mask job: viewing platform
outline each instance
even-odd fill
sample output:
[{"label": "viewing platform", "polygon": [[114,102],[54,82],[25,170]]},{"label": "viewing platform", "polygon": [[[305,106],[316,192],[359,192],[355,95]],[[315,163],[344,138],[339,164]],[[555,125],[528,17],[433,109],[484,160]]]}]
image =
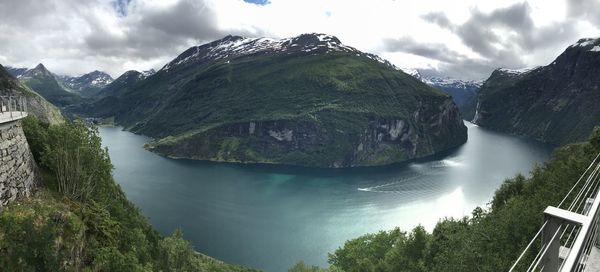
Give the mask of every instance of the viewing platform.
[{"label": "viewing platform", "polygon": [[27,111],[27,101],[25,97],[15,96],[0,96],[0,124],[10,122],[24,118],[28,116]]},{"label": "viewing platform", "polygon": [[598,154],[583,174],[557,206],[548,206],[544,212],[544,220],[540,229],[520,255],[511,268],[509,272],[524,271],[561,272],[600,271],[600,154]]}]

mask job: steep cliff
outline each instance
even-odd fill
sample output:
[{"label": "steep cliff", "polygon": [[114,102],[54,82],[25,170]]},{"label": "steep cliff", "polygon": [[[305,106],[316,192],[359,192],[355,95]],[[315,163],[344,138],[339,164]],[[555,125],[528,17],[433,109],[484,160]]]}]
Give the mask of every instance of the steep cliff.
[{"label": "steep cliff", "polygon": [[254,39],[232,36],[187,50],[155,74],[114,96],[107,97],[86,108],[89,114],[98,117],[114,116],[117,123],[133,131],[158,138],[148,146],[151,150],[171,157],[255,163],[270,163],[325,167],[345,167],[389,164],[425,156],[460,145],[466,141],[466,128],[455,105],[449,96],[400,71],[386,61],[343,44],[335,37],[322,34],[307,34],[281,40]]},{"label": "steep cliff", "polygon": [[585,140],[590,134],[594,127],[600,124],[600,65],[600,38],[598,39],[582,39],[569,47],[550,65],[528,70],[517,71],[504,69],[497,69],[484,84],[476,100],[472,101],[472,106],[474,110],[474,122],[479,125],[496,130],[531,137],[547,142],[561,145],[567,143]]}]

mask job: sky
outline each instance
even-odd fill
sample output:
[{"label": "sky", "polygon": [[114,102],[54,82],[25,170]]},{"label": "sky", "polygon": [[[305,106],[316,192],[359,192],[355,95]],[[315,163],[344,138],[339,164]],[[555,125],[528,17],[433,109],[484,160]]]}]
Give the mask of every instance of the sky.
[{"label": "sky", "polygon": [[288,38],[304,33],[324,33],[336,36],[345,44],[383,57],[399,67],[419,69],[425,75],[447,76],[462,79],[486,79],[495,68],[517,69],[549,64],[568,46],[583,37],[600,37],[600,0],[504,0],[500,1],[482,0],[378,0],[360,1],[338,0],[67,0],[0,0],[0,64],[15,67],[33,67],[41,62],[53,73],[75,76],[95,70],[105,71],[115,77],[128,70],[159,69],[189,47],[219,39],[229,34],[252,37]]}]

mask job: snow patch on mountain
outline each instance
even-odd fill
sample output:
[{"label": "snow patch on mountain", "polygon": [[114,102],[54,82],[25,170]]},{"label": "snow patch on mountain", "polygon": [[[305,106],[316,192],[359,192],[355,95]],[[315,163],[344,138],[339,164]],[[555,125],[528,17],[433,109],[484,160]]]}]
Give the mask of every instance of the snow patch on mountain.
[{"label": "snow patch on mountain", "polygon": [[579,41],[575,43],[570,46],[569,47],[569,48],[578,47],[586,47],[592,45],[598,45],[599,42],[600,44],[600,37],[596,37],[598,38],[585,38],[578,40]]},{"label": "snow patch on mountain", "polygon": [[530,68],[512,69],[505,68],[501,68],[497,69],[499,71],[507,74],[514,75],[519,75],[527,73],[537,69],[541,67],[542,66],[535,66],[537,67]]},{"label": "snow patch on mountain", "polygon": [[483,85],[484,80],[466,80],[456,79],[448,77],[422,77],[421,80],[425,83],[431,86],[443,87],[466,88],[474,87],[479,88]]},{"label": "snow patch on mountain", "polygon": [[416,78],[421,80],[422,77],[420,73],[417,69],[413,68],[400,68],[403,72],[412,76]]},{"label": "snow patch on mountain", "polygon": [[352,47],[343,44],[334,36],[317,33],[303,34],[295,37],[282,39],[262,38],[249,38],[238,36],[227,36],[224,38],[210,43],[190,48],[171,62],[164,66],[161,70],[168,71],[173,67],[186,64],[200,62],[225,60],[243,56],[267,54],[272,54],[285,53],[290,54],[298,52],[312,53],[316,54],[318,53],[343,52],[356,54],[358,56],[363,56],[395,68],[394,65],[376,55],[362,52]]},{"label": "snow patch on mountain", "polygon": [[153,69],[149,69],[151,70],[146,70],[141,72],[141,74],[142,74],[144,78],[146,78],[156,73],[157,72]]}]

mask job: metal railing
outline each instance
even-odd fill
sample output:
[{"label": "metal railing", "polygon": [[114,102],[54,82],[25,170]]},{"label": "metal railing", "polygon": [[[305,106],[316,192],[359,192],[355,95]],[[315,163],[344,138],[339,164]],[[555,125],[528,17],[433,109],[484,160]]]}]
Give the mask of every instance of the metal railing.
[{"label": "metal railing", "polygon": [[22,117],[27,115],[27,98],[20,96],[0,96],[0,115],[7,114],[11,118]]},{"label": "metal railing", "polygon": [[[558,205],[557,207],[549,206],[544,210],[544,222],[536,234],[512,266],[509,271],[540,271],[547,272],[584,271],[588,268],[589,258],[595,246],[599,245],[598,224],[600,212],[600,155],[599,153],[589,166]],[[539,248],[534,242],[540,241]],[[524,262],[532,258],[530,262]]]}]

